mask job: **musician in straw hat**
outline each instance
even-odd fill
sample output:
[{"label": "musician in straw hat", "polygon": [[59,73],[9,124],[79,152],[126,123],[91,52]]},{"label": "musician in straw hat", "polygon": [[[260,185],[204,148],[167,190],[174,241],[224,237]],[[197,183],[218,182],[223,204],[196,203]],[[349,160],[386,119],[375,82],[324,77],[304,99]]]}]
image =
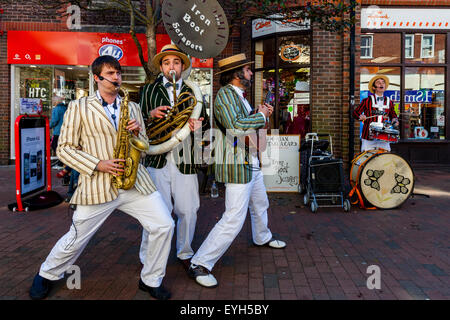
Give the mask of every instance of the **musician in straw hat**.
[{"label": "musician in straw hat", "polygon": [[394,109],[394,105],[392,101],[389,97],[385,97],[384,94],[389,85],[389,79],[387,76],[380,74],[376,74],[369,82],[368,87],[372,95],[364,99],[357,108],[356,107],[353,113],[353,117],[358,120],[363,121],[363,131],[361,137],[361,152],[373,149],[380,148],[390,151],[390,143],[387,141],[374,140],[370,138],[369,133],[370,123],[377,121],[381,122],[389,119],[394,127],[398,127],[399,124],[397,115]]},{"label": "musician in straw hat", "polygon": [[[113,177],[124,171],[124,159],[114,159],[114,149],[116,145],[123,99],[118,94],[122,81],[121,66],[113,56],[100,56],[91,64],[91,69],[98,86],[97,92],[91,96],[71,101],[65,114],[57,149],[58,158],[64,163],[80,173],[79,184],[71,200],[77,207],[73,215],[72,224],[68,232],[58,240],[35,277],[29,293],[32,299],[44,299],[49,293],[54,282],[63,278],[66,271],[72,266],[83,251],[92,237],[114,210],[118,209],[137,219],[148,232],[149,249],[144,253],[143,266],[138,287],[157,299],[169,299],[171,295],[161,284],[165,273],[174,226],[173,220],[168,209],[145,168],[139,164],[136,181],[131,190],[117,189],[112,182]],[[135,135],[145,134],[142,115],[138,105],[130,101],[128,104],[129,120],[125,128]]]},{"label": "musician in straw hat", "polygon": [[222,87],[217,94],[214,105],[214,116],[216,125],[220,130],[214,131],[218,136],[218,143],[215,149],[215,180],[225,184],[225,211],[191,260],[190,275],[199,284],[205,287],[215,287],[218,283],[211,271],[215,264],[230,246],[240,231],[247,215],[247,210],[250,209],[253,241],[256,246],[265,246],[276,249],[284,248],[286,243],[273,237],[268,225],[268,211],[269,203],[261,171],[257,157],[248,153],[246,146],[228,147],[229,142],[225,136],[227,131],[240,132],[245,132],[264,127],[273,110],[272,106],[265,104],[259,105],[256,111],[252,113],[252,107],[244,97],[244,93],[250,86],[253,73],[250,68],[252,61],[247,60],[245,54],[239,54],[218,61],[220,80]]},{"label": "musician in straw hat", "polygon": [[[199,159],[194,158],[194,136],[192,132],[196,130],[205,131],[210,128],[204,102],[200,101],[203,105],[199,119],[189,119],[189,125],[191,132],[178,147],[161,154],[147,156],[148,170],[159,191],[162,195],[170,211],[177,215],[176,238],[176,252],[178,260],[187,271],[194,252],[191,246],[195,230],[198,210],[200,205],[199,188],[197,174]],[[154,66],[160,70],[162,74],[152,84],[148,84],[143,87],[140,103],[146,123],[155,119],[159,119],[165,116],[167,111],[175,104],[173,90],[176,90],[176,97],[185,92],[193,93],[192,89],[183,81],[182,72],[190,67],[190,58],[174,44],[168,44],[163,47],[153,60]],[[140,252],[141,261],[147,249],[147,232],[144,228]],[[177,107],[181,111],[189,106],[189,100]],[[176,88],[173,87],[173,71],[175,71],[176,79]],[[190,154],[182,154],[186,149],[190,151]],[[149,130],[152,128],[150,123]]]}]

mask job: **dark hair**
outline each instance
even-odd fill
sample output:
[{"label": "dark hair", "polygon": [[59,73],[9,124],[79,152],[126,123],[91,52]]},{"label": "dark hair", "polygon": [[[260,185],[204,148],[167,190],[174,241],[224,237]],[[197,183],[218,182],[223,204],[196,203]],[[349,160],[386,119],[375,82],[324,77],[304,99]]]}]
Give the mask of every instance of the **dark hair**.
[{"label": "dark hair", "polygon": [[238,69],[234,69],[221,73],[220,78],[220,82],[221,86],[224,86],[228,84],[236,77],[237,77],[242,80],[243,78],[244,80],[244,74],[243,67],[242,67]]},{"label": "dark hair", "polygon": [[121,66],[118,60],[112,56],[108,55],[104,55],[106,56],[100,56],[94,60],[91,66],[91,70],[93,74],[99,76],[102,70],[105,65],[115,69],[118,71],[122,71]]}]

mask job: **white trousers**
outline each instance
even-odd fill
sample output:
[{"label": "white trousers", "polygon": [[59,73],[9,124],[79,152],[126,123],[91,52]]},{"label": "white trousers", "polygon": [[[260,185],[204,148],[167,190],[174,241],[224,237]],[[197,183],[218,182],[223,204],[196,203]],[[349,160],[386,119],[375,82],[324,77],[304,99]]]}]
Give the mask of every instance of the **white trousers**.
[{"label": "white trousers", "polygon": [[267,210],[269,206],[269,202],[264,183],[262,171],[254,171],[252,179],[248,184],[234,184],[230,183],[226,184],[225,203],[225,211],[221,219],[218,221],[191,260],[192,264],[201,265],[211,271],[215,264],[230,246],[242,228],[246,218],[248,208],[250,212],[253,242],[258,245],[264,244],[272,238],[272,234],[268,227],[268,219]]},{"label": "white trousers", "polygon": [[387,150],[387,151],[391,151],[390,144],[389,142],[377,140],[373,140],[361,139],[361,152],[363,152],[369,150],[377,149],[381,148]]},{"label": "white trousers", "polygon": [[[147,169],[158,190],[161,194],[170,212],[173,210],[177,217],[176,238],[176,245],[177,257],[183,260],[191,258],[194,253],[191,244],[194,236],[197,218],[197,214],[200,204],[197,174],[182,174],[173,162],[169,160],[163,168],[159,169],[148,167]],[[141,262],[143,259],[148,246],[147,238],[147,232],[144,228],[141,245],[140,254]]]},{"label": "white trousers", "polygon": [[165,274],[174,226],[174,222],[159,192],[155,192],[150,195],[143,195],[134,188],[129,190],[120,190],[117,198],[111,202],[94,205],[78,205],[73,215],[73,222],[68,233],[58,240],[45,261],[41,266],[39,274],[43,277],[53,281],[63,278],[66,271],[75,262],[86,246],[91,238],[114,210],[118,209],[137,219],[148,233],[147,241],[151,244],[147,249],[141,274],[142,281],[147,285],[153,287],[159,287]]}]

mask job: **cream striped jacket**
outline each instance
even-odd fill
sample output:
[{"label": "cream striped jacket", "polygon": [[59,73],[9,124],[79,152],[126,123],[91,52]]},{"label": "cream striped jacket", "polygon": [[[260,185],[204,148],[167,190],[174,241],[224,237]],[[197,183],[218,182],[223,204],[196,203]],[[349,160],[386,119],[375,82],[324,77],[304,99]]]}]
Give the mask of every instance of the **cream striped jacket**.
[{"label": "cream striped jacket", "polygon": [[[71,101],[65,114],[57,147],[57,156],[62,162],[80,173],[78,185],[70,203],[84,205],[89,205],[105,203],[114,200],[118,195],[118,190],[111,185],[112,174],[96,171],[95,169],[99,161],[113,159],[114,150],[117,138],[117,132],[95,94],[78,100]],[[156,188],[144,166],[139,164],[135,187],[142,195],[151,194]],[[141,134],[145,138],[145,127],[139,105],[133,102],[129,102],[129,119],[136,119],[141,125],[142,129]]]}]

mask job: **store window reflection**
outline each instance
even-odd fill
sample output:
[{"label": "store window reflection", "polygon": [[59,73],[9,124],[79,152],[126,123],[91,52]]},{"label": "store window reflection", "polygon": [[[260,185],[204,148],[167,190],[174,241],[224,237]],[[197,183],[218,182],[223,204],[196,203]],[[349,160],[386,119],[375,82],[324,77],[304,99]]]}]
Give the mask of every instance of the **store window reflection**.
[{"label": "store window reflection", "polygon": [[445,139],[445,106],[444,102],[445,76],[445,68],[419,67],[413,68],[409,67],[405,69],[405,89],[404,93],[405,109],[404,118],[404,137],[411,139]]},{"label": "store window reflection", "polygon": [[69,67],[67,68],[55,68],[54,73],[53,97],[53,101],[52,105],[54,106],[61,101],[67,104],[72,100],[78,99],[89,94],[89,74],[87,68],[77,68]]},{"label": "store window reflection", "polygon": [[361,35],[361,52],[360,57],[364,59],[364,63],[374,63],[378,64],[385,63],[399,63],[401,60],[401,34],[391,33],[366,33]]}]

